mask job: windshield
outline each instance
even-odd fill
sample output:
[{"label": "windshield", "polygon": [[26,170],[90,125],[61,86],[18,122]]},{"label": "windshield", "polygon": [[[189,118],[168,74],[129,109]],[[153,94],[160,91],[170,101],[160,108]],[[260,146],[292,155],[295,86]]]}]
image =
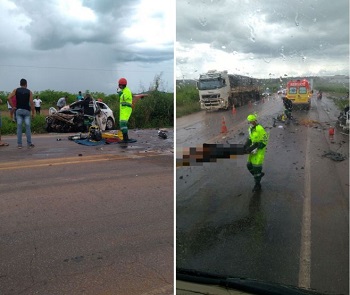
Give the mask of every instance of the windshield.
[{"label": "windshield", "polygon": [[209,80],[199,80],[198,85],[198,89],[201,90],[207,90],[220,88],[224,86],[223,80],[219,79],[213,79]]},{"label": "windshield", "polygon": [[[176,0],[176,69],[177,81],[176,158],[176,268],[226,277],[245,278],[316,291],[321,294],[349,294],[349,135],[346,119],[338,120],[339,115],[348,103],[349,79],[349,0],[338,0],[336,5],[328,0],[271,0],[261,1],[215,0]],[[212,94],[198,91],[223,86],[219,80],[199,80],[213,73],[227,73],[229,89],[220,95],[220,101],[211,99]],[[243,83],[241,77],[249,77],[254,83]],[[284,88],[292,100],[284,102]],[[316,94],[321,90],[323,94],[319,99]]]},{"label": "windshield", "polygon": [[299,93],[302,94],[306,94],[307,92],[307,88],[302,86],[302,87],[299,88]]},{"label": "windshield", "polygon": [[296,94],[297,92],[297,88],[295,87],[290,87],[289,90],[289,94]]}]

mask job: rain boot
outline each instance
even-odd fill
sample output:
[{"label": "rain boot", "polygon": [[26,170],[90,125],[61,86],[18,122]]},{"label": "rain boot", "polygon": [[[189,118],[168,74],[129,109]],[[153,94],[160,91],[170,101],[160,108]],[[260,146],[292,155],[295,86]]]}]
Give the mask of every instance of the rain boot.
[{"label": "rain boot", "polygon": [[127,143],[129,140],[128,133],[123,133],[123,142]]},{"label": "rain boot", "polygon": [[260,182],[255,182],[255,185],[252,191],[255,192],[257,192],[261,190],[261,186]]}]

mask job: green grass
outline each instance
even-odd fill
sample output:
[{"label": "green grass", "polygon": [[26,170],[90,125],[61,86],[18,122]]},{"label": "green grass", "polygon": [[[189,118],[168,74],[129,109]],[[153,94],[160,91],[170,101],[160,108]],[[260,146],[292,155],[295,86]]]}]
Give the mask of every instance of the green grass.
[{"label": "green grass", "polygon": [[[174,126],[174,97],[173,93],[168,93],[157,91],[151,91],[147,97],[137,102],[130,118],[128,126],[130,128],[157,128],[170,127]],[[16,124],[12,121],[8,115],[7,104],[7,94],[3,92],[0,92],[0,97],[3,103],[0,106],[0,110],[3,110],[1,134],[16,134]],[[119,128],[119,100],[118,95],[115,94],[106,96],[100,93],[92,93],[93,97],[102,99],[113,111],[116,122],[116,128]],[[65,93],[47,90],[37,94],[43,100],[42,109],[42,114],[51,107],[55,107],[58,98],[63,96]],[[31,129],[33,133],[46,133],[45,126],[45,115],[36,115],[32,120]],[[68,102],[69,104],[75,101],[75,95],[71,94],[70,93]]]},{"label": "green grass", "polygon": [[196,112],[200,111],[199,95],[198,91],[195,86],[189,85],[184,85],[186,86],[181,86],[177,88],[176,95],[176,118]]}]

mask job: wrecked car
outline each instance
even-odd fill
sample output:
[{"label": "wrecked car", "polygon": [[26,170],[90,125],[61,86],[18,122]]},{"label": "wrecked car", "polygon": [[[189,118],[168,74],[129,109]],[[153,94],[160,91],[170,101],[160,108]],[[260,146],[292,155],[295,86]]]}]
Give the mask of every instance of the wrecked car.
[{"label": "wrecked car", "polygon": [[46,118],[46,132],[87,132],[90,126],[95,125],[99,127],[101,131],[110,130],[114,129],[115,121],[113,112],[105,103],[97,101],[91,97],[86,97],[84,100],[75,102],[59,110],[59,111],[52,107],[49,110],[49,114]]}]

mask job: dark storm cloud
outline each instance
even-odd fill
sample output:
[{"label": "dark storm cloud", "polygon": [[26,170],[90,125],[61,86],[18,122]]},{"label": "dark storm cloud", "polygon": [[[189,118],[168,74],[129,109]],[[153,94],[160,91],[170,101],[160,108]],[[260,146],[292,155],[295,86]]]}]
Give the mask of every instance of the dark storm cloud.
[{"label": "dark storm cloud", "polygon": [[60,11],[59,6],[52,2],[36,1],[29,2],[21,1],[17,3],[19,9],[31,19],[31,23],[25,28],[26,32],[30,35],[34,49],[43,50],[47,50],[61,48],[68,44],[78,44],[86,42],[109,44],[115,42],[120,42],[120,35],[122,30],[128,25],[128,15],[120,11],[128,11],[132,13],[133,7],[140,1],[85,1],[86,7],[91,8],[96,18],[82,18],[78,11],[76,15],[66,15],[64,11]]},{"label": "dark storm cloud", "polygon": [[[20,0],[17,4],[19,9],[31,20],[30,24],[25,27],[25,30],[31,38],[31,44],[34,50],[48,51],[62,48],[70,44],[77,45],[85,43],[94,43],[111,45],[119,51],[117,61],[145,61],[149,62],[167,60],[173,59],[173,43],[169,43],[166,47],[158,51],[157,49],[146,49],[133,46],[136,43],[130,35],[130,40],[126,41],[126,37],[122,35],[123,29],[130,25],[131,17],[135,12],[135,8],[139,1],[121,1],[101,0],[99,1],[83,1],[83,5],[89,8],[93,11],[95,18],[87,19],[78,14],[72,17],[64,14],[55,3],[49,2],[34,1],[29,3]],[[158,12],[153,15],[154,18],[163,18],[162,14]]]},{"label": "dark storm cloud", "polygon": [[[167,31],[170,23],[169,18],[170,9],[164,5],[150,6],[151,0],[130,0],[126,1],[112,0],[0,0],[0,26],[6,29],[0,30],[0,40],[4,40],[0,46],[0,73],[3,78],[0,85],[0,90],[10,90],[20,77],[24,76],[28,78],[34,90],[59,89],[73,91],[77,89],[87,89],[111,93],[115,92],[115,81],[120,75],[127,76],[131,87],[136,87],[141,83],[145,86],[154,80],[154,75],[164,72],[165,81],[171,90],[173,82],[173,59],[174,46],[171,33]],[[145,29],[147,34],[143,33],[141,29]]]},{"label": "dark storm cloud", "polygon": [[[337,1],[336,5],[331,1],[286,1],[275,0],[267,1],[207,1],[203,0],[191,1],[177,0],[177,33],[176,37],[178,42],[190,46],[196,43],[209,43],[214,48],[229,52],[234,51],[264,56],[269,55],[277,56],[282,55],[295,55],[295,53],[307,55],[321,52],[327,50],[329,54],[337,55],[340,53],[329,49],[334,46],[340,47],[349,44],[349,2],[345,0]],[[259,17],[264,19],[267,24],[276,31],[265,31],[260,28],[261,24],[254,21]]]},{"label": "dark storm cloud", "polygon": [[115,61],[132,62],[139,61],[149,63],[160,63],[160,62],[168,60],[168,61],[173,60],[173,52],[164,50],[165,51],[159,51],[155,52],[151,50],[142,50],[136,51],[138,50],[129,51],[131,50],[123,51],[119,49],[115,51]]}]

